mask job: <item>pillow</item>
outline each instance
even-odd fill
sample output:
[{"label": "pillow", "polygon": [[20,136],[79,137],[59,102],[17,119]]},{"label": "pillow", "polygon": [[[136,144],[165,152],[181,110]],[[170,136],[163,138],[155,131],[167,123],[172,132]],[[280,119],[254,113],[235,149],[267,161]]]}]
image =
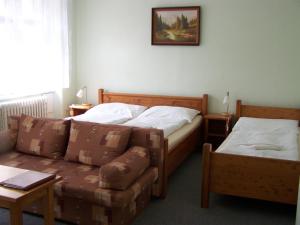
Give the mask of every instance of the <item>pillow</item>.
[{"label": "pillow", "polygon": [[68,118],[68,119],[72,119],[76,121],[81,121],[97,123],[106,124],[121,124],[129,120],[130,118],[127,116],[125,116],[117,114],[110,114],[100,113],[96,114],[83,114]]},{"label": "pillow", "polygon": [[66,145],[68,140],[69,134],[70,121],[64,120],[53,119],[41,118],[35,118],[30,116],[22,115],[20,119],[18,135],[16,150],[22,152],[30,154],[44,156],[50,158],[58,158],[65,153]]},{"label": "pillow", "polygon": [[106,164],[100,168],[99,175],[99,187],[104,188],[120,190],[125,190],[148,168],[150,164],[150,160],[149,151],[143,147],[136,146],[132,147],[122,155],[117,158],[109,163]]},{"label": "pillow", "polygon": [[19,121],[20,123],[21,116],[9,116],[8,119],[8,129],[14,131],[18,132],[19,128]]},{"label": "pillow", "polygon": [[124,103],[102,103],[104,104],[100,104],[92,108],[85,113],[87,115],[89,115],[101,113],[108,114],[121,115],[125,117],[131,118],[135,118],[147,109],[147,107],[139,105],[128,104]]},{"label": "pillow", "polygon": [[95,123],[85,122],[76,121],[72,120],[71,125],[70,136],[67,151],[65,156],[65,160],[79,162],[90,165],[101,166],[111,161],[122,154],[126,149],[131,132],[131,128],[129,127],[113,125],[107,125]]},{"label": "pillow", "polygon": [[233,131],[258,131],[269,132],[280,131],[287,132],[285,131],[298,133],[298,121],[294,120],[282,119],[275,119],[257,118],[245,117],[241,117],[237,122],[233,128]]},{"label": "pillow", "polygon": [[196,115],[200,113],[200,111],[193,109],[183,107],[167,106],[154,106],[148,109],[139,116],[148,117],[163,118],[161,119],[171,118],[175,118],[179,120],[185,120],[191,123],[193,119]]},{"label": "pillow", "polygon": [[130,120],[123,124],[122,125],[135,127],[148,128],[153,128],[163,130],[164,137],[167,137],[174,132],[183,126],[188,123],[188,121],[184,119],[175,117],[160,117],[148,116],[150,117],[144,116],[140,116],[136,118],[131,120]]},{"label": "pillow", "polygon": [[1,142],[0,149],[0,153],[4,153],[5,152],[13,149],[16,143],[17,139],[17,133],[12,130],[8,129],[10,130],[0,131],[0,144]]}]

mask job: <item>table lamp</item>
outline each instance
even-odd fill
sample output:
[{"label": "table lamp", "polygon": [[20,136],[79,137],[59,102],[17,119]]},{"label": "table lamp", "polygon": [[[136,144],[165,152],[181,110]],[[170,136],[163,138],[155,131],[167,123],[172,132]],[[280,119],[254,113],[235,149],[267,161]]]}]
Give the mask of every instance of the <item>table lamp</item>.
[{"label": "table lamp", "polygon": [[221,113],[224,115],[229,115],[229,91],[227,91],[227,93],[224,97],[223,101],[223,105],[227,106],[226,107],[226,112]]},{"label": "table lamp", "polygon": [[85,86],[81,88],[81,90],[80,88],[76,94],[77,97],[81,99],[85,98],[84,99],[83,101],[82,99],[82,105],[88,106],[86,105],[92,105],[89,103],[87,103],[87,87]]}]

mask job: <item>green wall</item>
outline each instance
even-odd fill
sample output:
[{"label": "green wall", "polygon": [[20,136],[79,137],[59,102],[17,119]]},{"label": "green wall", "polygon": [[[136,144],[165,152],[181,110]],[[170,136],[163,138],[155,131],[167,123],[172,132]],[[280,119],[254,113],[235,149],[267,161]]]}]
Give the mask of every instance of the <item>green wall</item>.
[{"label": "green wall", "polygon": [[[300,0],[207,0],[185,1],[174,0],[168,1],[160,0],[76,0],[75,4],[74,19],[75,28],[74,49],[74,69],[77,89],[82,86],[87,85],[89,93],[87,98],[93,103],[97,103],[97,89],[101,87],[111,91],[141,93],[192,96],[198,96],[207,92],[210,96],[210,111],[223,111],[222,99],[228,89],[231,94],[231,112],[235,107],[235,100],[239,98],[249,103],[264,105],[292,107],[300,107]],[[200,5],[202,9],[201,26],[201,45],[196,47],[186,46],[151,46],[151,8],[169,6],[188,6],[190,5]]]}]

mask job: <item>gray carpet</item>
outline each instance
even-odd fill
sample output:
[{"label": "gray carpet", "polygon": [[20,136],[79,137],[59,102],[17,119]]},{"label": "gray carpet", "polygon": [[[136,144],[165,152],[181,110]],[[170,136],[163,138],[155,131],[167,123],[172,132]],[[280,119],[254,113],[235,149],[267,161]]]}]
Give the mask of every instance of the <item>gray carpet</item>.
[{"label": "gray carpet", "polygon": [[[194,153],[183,164],[170,178],[169,182],[168,197],[164,200],[156,199],[152,200],[148,207],[138,216],[133,225],[295,225],[295,215],[296,207],[294,206],[247,199],[227,196],[211,195],[210,204],[210,209],[200,209],[200,191],[201,157],[199,153]],[[27,214],[24,217],[24,225],[43,225],[43,220],[39,217]],[[7,210],[0,209],[0,225],[9,225],[9,216]],[[66,223],[58,222],[55,225],[67,225]]]}]

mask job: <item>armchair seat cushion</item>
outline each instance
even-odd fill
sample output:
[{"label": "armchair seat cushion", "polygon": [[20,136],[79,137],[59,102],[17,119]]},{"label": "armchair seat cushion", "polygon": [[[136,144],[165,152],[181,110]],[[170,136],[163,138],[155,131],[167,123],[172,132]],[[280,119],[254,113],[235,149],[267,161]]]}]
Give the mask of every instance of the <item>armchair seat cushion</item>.
[{"label": "armchair seat cushion", "polygon": [[143,147],[135,146],[128,149],[125,153],[109,163],[106,164],[100,168],[99,179],[100,179],[99,183],[99,187],[108,189],[123,190],[127,189],[150,165],[150,157],[148,149]]}]

